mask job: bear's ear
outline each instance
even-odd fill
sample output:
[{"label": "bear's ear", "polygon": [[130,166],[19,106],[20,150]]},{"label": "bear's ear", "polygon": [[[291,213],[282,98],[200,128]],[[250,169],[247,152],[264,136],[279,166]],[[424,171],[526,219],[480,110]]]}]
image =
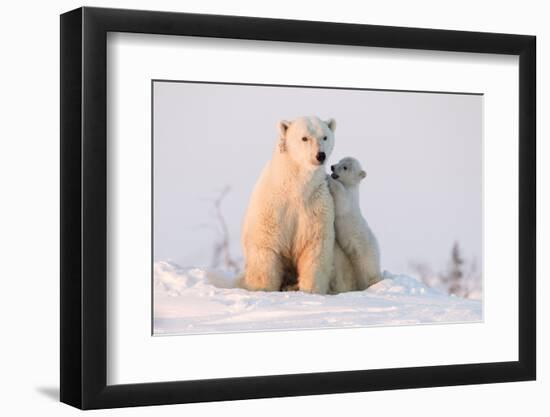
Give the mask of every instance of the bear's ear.
[{"label": "bear's ear", "polygon": [[359,176],[362,180],[363,179],[365,178],[367,174],[366,175],[366,171],[362,170],[359,172]]},{"label": "bear's ear", "polygon": [[279,149],[282,154],[286,151],[286,133],[290,125],[290,121],[282,120],[278,122],[279,140]]},{"label": "bear's ear", "polygon": [[290,122],[285,120],[280,120],[277,125],[279,133],[281,137],[285,137],[286,135],[286,133],[290,125]]},{"label": "bear's ear", "polygon": [[335,119],[331,118],[330,119],[326,121],[327,126],[329,127],[332,132],[334,132],[336,127],[336,123]]}]

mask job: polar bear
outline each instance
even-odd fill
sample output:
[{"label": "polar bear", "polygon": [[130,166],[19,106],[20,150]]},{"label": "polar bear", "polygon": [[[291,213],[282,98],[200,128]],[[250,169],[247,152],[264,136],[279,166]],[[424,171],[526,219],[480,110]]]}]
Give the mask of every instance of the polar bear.
[{"label": "polar bear", "polygon": [[270,160],[264,168],[253,190],[243,221],[241,240],[245,262],[244,272],[240,280],[240,286],[250,290],[278,291],[284,288],[286,280],[297,279],[297,289],[307,292],[324,294],[328,292],[333,268],[333,256],[335,239],[333,199],[328,188],[324,166],[334,147],[334,133],[336,124],[333,119],[325,121],[313,116],[299,118],[291,122],[282,120],[278,123],[279,137]]},{"label": "polar bear", "polygon": [[347,156],[331,167],[332,174],[327,178],[329,182],[329,188],[334,199],[335,213],[335,230],[337,243],[350,260],[355,275],[357,289],[363,290],[381,280],[380,265],[380,254],[377,240],[361,213],[359,202],[359,183],[366,177],[366,173],[362,168],[358,160]]}]

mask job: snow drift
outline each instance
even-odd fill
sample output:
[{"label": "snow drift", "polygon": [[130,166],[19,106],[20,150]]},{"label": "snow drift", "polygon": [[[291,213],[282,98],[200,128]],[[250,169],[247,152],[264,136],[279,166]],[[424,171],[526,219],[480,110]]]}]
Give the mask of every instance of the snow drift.
[{"label": "snow drift", "polygon": [[154,334],[188,334],[332,328],[390,325],[405,325],[427,323],[446,323],[482,321],[482,301],[454,297],[430,288],[413,278],[403,275],[393,275],[385,270],[382,281],[364,291],[349,292],[336,295],[319,295],[300,292],[252,292],[235,287],[235,276],[221,272],[195,268],[185,269],[169,262],[159,261],[154,264]]}]

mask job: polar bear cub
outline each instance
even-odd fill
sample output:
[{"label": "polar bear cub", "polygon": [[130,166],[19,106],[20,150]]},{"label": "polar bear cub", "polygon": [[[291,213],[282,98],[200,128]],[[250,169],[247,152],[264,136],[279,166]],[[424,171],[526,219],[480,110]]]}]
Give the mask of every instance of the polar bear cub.
[{"label": "polar bear cub", "polygon": [[349,259],[352,265],[358,289],[363,290],[381,280],[380,265],[380,254],[377,240],[361,213],[359,202],[359,183],[366,177],[366,173],[362,168],[358,160],[347,156],[331,167],[332,174],[328,178],[329,188],[334,199],[335,211],[335,224],[336,240]]}]

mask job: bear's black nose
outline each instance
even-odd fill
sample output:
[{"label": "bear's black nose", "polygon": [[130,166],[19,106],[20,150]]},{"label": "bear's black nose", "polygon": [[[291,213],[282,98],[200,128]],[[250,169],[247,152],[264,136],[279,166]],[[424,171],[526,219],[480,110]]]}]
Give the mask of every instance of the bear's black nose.
[{"label": "bear's black nose", "polygon": [[334,171],[334,165],[331,165],[330,168],[333,173]]},{"label": "bear's black nose", "polygon": [[316,159],[320,162],[324,162],[326,158],[326,154],[323,152],[318,152],[316,156]]}]

